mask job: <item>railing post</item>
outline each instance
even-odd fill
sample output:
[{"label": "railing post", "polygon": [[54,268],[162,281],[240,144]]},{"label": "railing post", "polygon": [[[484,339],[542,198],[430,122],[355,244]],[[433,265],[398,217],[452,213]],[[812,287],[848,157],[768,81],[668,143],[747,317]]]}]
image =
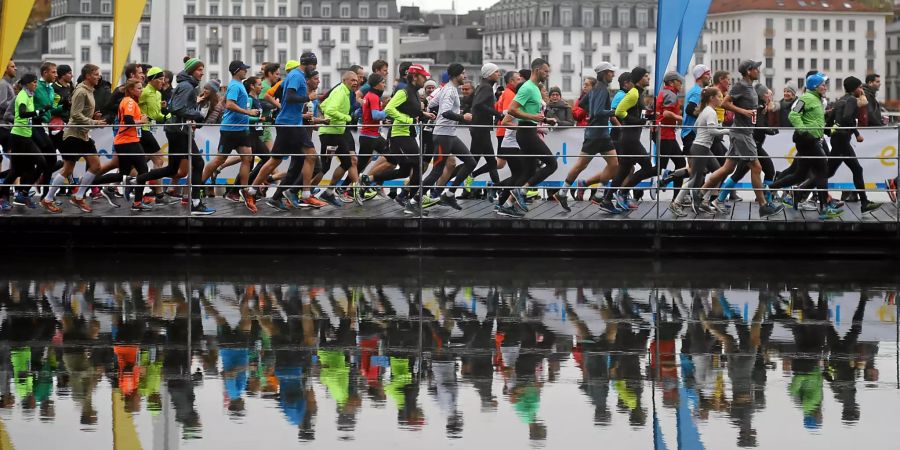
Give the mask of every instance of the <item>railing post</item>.
[{"label": "railing post", "polygon": [[[897,143],[896,160],[897,178],[894,180],[900,180],[900,124],[894,126],[897,133]],[[898,227],[898,235],[900,235],[900,199],[895,199],[894,203],[895,211],[895,217]],[[889,190],[889,186],[886,185],[886,190]],[[896,189],[895,194],[896,196]]]},{"label": "railing post", "polygon": [[[192,177],[193,171],[192,164],[193,166],[193,146],[195,145],[194,140],[194,129],[192,125],[188,124],[187,126],[188,130],[188,139],[186,151],[187,153],[186,157],[188,161],[188,171],[186,175],[187,183],[188,199],[189,197],[187,215],[191,216],[191,208],[193,208],[193,181]],[[188,221],[188,225],[190,228],[190,221]]]}]

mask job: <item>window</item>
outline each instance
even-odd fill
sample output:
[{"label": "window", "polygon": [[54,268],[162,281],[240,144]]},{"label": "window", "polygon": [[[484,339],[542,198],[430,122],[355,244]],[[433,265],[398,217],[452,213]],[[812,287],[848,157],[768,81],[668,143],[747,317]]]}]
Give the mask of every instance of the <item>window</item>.
[{"label": "window", "polygon": [[257,4],[255,8],[256,12],[256,16],[265,16],[265,6],[261,4]]},{"label": "window", "polygon": [[235,16],[241,16],[243,15],[242,10],[242,5],[238,3],[234,3],[232,6],[232,15]]},{"label": "window", "polygon": [[218,16],[219,14],[219,7],[218,3],[211,3],[209,6],[209,15],[214,16]]},{"label": "window", "polygon": [[571,55],[570,53],[564,53],[563,56],[563,66],[564,68],[568,68],[572,66],[572,62]]},{"label": "window", "polygon": [[855,40],[851,40],[848,40],[848,49],[850,52],[854,52],[855,50]]},{"label": "window", "polygon": [[626,9],[620,9],[618,17],[618,26],[621,28],[626,28],[631,26],[630,19],[630,11]]},{"label": "window", "polygon": [[611,27],[612,23],[612,11],[609,9],[601,9],[600,14],[600,28],[607,28]]},{"label": "window", "polygon": [[196,41],[196,27],[194,26],[187,26],[186,29],[186,40],[191,42]]},{"label": "window", "polygon": [[848,31],[851,32],[855,32],[855,20],[848,20]]},{"label": "window", "polygon": [[367,61],[371,61],[369,59],[369,50],[367,49],[360,49],[359,51],[360,57],[359,61],[364,65]]},{"label": "window", "polygon": [[[797,69],[803,71],[801,70],[806,70],[805,67],[805,59],[803,58],[798,58],[797,61]],[[801,86],[804,84],[800,83],[799,85]]]},{"label": "window", "polygon": [[636,12],[636,26],[639,28],[647,28],[648,24],[648,11],[644,9],[638,9]]},{"label": "window", "polygon": [[[773,39],[771,38],[766,38],[765,41],[765,47],[768,48],[772,48],[773,46]],[[765,66],[768,67],[772,67],[770,66]]]},{"label": "window", "polygon": [[283,5],[279,5],[278,8],[278,17],[286,17],[288,14],[287,10],[287,6]]},{"label": "window", "polygon": [[790,58],[785,58],[784,62],[784,66],[786,70],[792,70],[792,59]]},{"label": "window", "polygon": [[107,64],[111,62],[111,48],[107,46],[103,46],[105,47],[101,47],[101,63],[103,63]]},{"label": "window", "polygon": [[89,24],[82,24],[81,29],[81,38],[85,40],[89,40],[90,38],[90,34],[91,28]]},{"label": "window", "polygon": [[91,48],[89,47],[82,47],[81,50],[81,58],[84,63],[88,63],[91,59]]},{"label": "window", "polygon": [[309,3],[303,3],[301,6],[301,16],[304,17],[311,17],[312,15],[312,5]]},{"label": "window", "polygon": [[323,50],[322,53],[322,64],[325,66],[330,66],[331,64],[331,51],[329,50]]},{"label": "window", "polygon": [[835,25],[837,33],[838,32],[842,32],[843,30],[843,20],[836,20]]},{"label": "window", "polygon": [[568,8],[562,9],[561,14],[561,18],[560,25],[564,27],[572,27],[572,10]]},{"label": "window", "polygon": [[142,46],[140,50],[141,54],[141,60],[144,61],[148,61],[149,59],[149,48],[146,46]]},{"label": "window", "polygon": [[256,64],[261,64],[263,63],[265,58],[263,49],[256,49],[255,52],[255,60]]},{"label": "window", "polygon": [[[843,79],[841,78],[836,78],[835,81],[835,87],[841,89],[842,89],[843,83]],[[830,90],[830,87],[829,88]]]},{"label": "window", "polygon": [[830,59],[825,58],[826,59],[823,59],[822,69],[826,71],[830,71],[831,70],[830,63]]},{"label": "window", "polygon": [[809,70],[818,70],[818,59],[816,58],[811,58],[810,61],[810,65],[811,69]]},{"label": "window", "polygon": [[874,33],[875,31],[875,21],[873,20],[867,20],[867,32],[870,33]]},{"label": "window", "polygon": [[594,26],[594,10],[590,9],[584,9],[582,15],[582,25],[586,28],[590,28]]},{"label": "window", "polygon": [[219,56],[220,52],[219,48],[211,48],[209,54],[209,60],[210,64],[219,64]]},{"label": "window", "polygon": [[798,50],[801,51],[805,51],[805,39],[801,39],[803,38],[799,39],[798,40]]},{"label": "window", "polygon": [[793,27],[793,20],[790,18],[786,18],[785,21],[785,30],[788,31],[792,31]]},{"label": "window", "polygon": [[196,56],[196,49],[191,48],[187,48],[189,49],[186,49],[186,55],[190,58],[195,58]]},{"label": "window", "polygon": [[378,59],[384,60],[387,61],[388,59],[388,55],[387,50],[379,50],[379,55]]},{"label": "window", "polygon": [[607,53],[605,53],[601,55],[602,61],[606,61],[609,62],[611,59],[611,55]]},{"label": "window", "polygon": [[351,8],[349,4],[347,3],[341,3],[339,12],[341,18],[349,18],[351,15]]},{"label": "window", "polygon": [[321,6],[321,16],[324,18],[329,18],[332,16],[332,12],[331,5],[330,3],[323,3]]},{"label": "window", "polygon": [[101,13],[102,14],[112,14],[112,5],[111,0],[103,0],[100,5]]},{"label": "window", "polygon": [[766,28],[770,28],[768,29],[774,28],[774,19],[772,18],[766,18]]},{"label": "window", "polygon": [[810,31],[815,32],[819,31],[818,30],[818,20],[816,19],[810,19]]},{"label": "window", "polygon": [[287,28],[285,27],[279,27],[277,31],[277,38],[279,43],[283,43],[287,42]]},{"label": "window", "polygon": [[91,0],[81,0],[80,7],[80,12],[83,14],[91,14],[92,10],[91,5]]},{"label": "window", "polygon": [[242,40],[242,28],[239,26],[236,26],[232,27],[232,41],[237,42],[241,42]]},{"label": "window", "polygon": [[349,57],[350,59],[350,51],[345,49],[346,50],[341,50],[341,59],[340,63],[342,67],[348,67],[350,64]]},{"label": "window", "polygon": [[856,70],[855,67],[855,59],[851,58],[850,58],[846,61],[848,61],[848,71],[852,72]]},{"label": "window", "polygon": [[387,43],[388,38],[387,35],[387,28],[379,28],[378,31],[378,42],[381,43]]},{"label": "window", "polygon": [[387,18],[388,16],[388,5],[381,3],[379,3],[377,9],[377,17],[380,18]]},{"label": "window", "polygon": [[818,49],[818,47],[817,43],[818,43],[817,39],[810,39],[810,50],[813,51],[817,51]]},{"label": "window", "polygon": [[[611,33],[609,31],[605,31],[603,34],[602,41],[602,45],[607,46],[611,45],[610,44]],[[605,61],[609,61],[608,59]]]},{"label": "window", "polygon": [[254,39],[258,40],[262,40],[266,38],[265,35],[265,28],[263,27],[255,27],[254,30]]},{"label": "window", "polygon": [[766,58],[765,65],[764,67],[769,68],[773,67],[774,65],[773,58]]},{"label": "window", "polygon": [[544,26],[551,26],[552,24],[552,11],[548,9],[546,9],[541,11],[541,25]]},{"label": "window", "polygon": [[807,31],[806,30],[805,23],[806,25],[805,19],[804,19],[800,18],[802,19],[798,19],[798,31],[803,32]]},{"label": "window", "polygon": [[867,71],[874,71],[874,59],[867,59]]},{"label": "window", "polygon": [[101,71],[101,77],[104,79],[108,80],[111,78],[111,74],[110,71],[103,70],[105,71]]},{"label": "window", "polygon": [[835,70],[838,71],[842,71],[843,69],[843,59],[838,58],[838,59],[835,60]]},{"label": "window", "polygon": [[350,40],[350,32],[349,28],[344,27],[346,28],[341,28],[340,34],[341,36],[341,42],[344,43],[348,43]]},{"label": "window", "polygon": [[647,55],[641,54],[639,56],[638,66],[642,67],[646,67],[647,65]]},{"label": "window", "polygon": [[243,59],[242,57],[242,53],[240,49],[234,49],[232,52],[232,61],[239,61]]},{"label": "window", "polygon": [[584,67],[594,67],[593,60],[592,56],[593,57],[592,53],[585,52],[584,57]]},{"label": "window", "polygon": [[564,76],[563,78],[562,87],[562,91],[567,93],[571,91],[572,89],[572,77],[570,76]]},{"label": "window", "polygon": [[823,51],[830,51],[830,49],[831,45],[829,44],[832,42],[828,39],[824,39],[823,42]]},{"label": "window", "polygon": [[839,39],[838,38],[835,42],[835,50],[838,51],[843,51],[843,40]]},{"label": "window", "polygon": [[302,42],[307,43],[311,42],[311,28],[305,26],[302,30]]},{"label": "window", "polygon": [[197,14],[197,4],[195,3],[188,3],[187,6],[187,15],[192,16]]},{"label": "window", "polygon": [[329,73],[323,73],[321,76],[322,83],[321,84],[327,87],[331,87],[331,74]]},{"label": "window", "polygon": [[571,33],[569,30],[565,30],[563,36],[563,44],[566,45],[571,45]]},{"label": "window", "polygon": [[823,19],[823,31],[826,32],[830,32],[831,25],[831,21],[828,19]]},{"label": "window", "polygon": [[359,6],[359,17],[362,18],[369,18],[370,15],[369,10],[369,5],[366,3],[361,3]]},{"label": "window", "polygon": [[640,32],[639,35],[639,46],[643,47],[647,45],[647,36],[646,32]]},{"label": "window", "polygon": [[785,39],[785,50],[787,51],[791,51],[792,49],[792,39],[788,38],[789,39]]},{"label": "window", "polygon": [[331,40],[330,28],[327,28],[327,27],[322,29],[321,39],[327,41]]},{"label": "window", "polygon": [[109,25],[102,25],[101,30],[101,36],[104,37],[111,37],[111,26]]}]

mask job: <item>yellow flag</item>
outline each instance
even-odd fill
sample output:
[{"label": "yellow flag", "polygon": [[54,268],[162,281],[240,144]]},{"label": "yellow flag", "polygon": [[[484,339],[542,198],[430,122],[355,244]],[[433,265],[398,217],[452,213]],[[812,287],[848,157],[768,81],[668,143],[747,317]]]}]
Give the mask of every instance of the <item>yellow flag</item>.
[{"label": "yellow flag", "polygon": [[21,36],[36,0],[5,0],[2,5],[2,11],[0,11],[0,77],[4,73],[7,65],[11,59]]},{"label": "yellow flag", "polygon": [[147,0],[119,0],[114,3],[114,15],[113,58],[112,77],[110,81],[114,88],[117,84],[120,77],[133,44],[135,35]]}]

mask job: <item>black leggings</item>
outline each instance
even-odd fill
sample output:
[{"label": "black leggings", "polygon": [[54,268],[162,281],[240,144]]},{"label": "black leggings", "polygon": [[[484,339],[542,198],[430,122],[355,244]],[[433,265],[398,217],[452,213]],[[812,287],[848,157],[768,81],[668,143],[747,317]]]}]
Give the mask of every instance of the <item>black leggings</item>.
[{"label": "black leggings", "polygon": [[[794,172],[777,180],[770,185],[771,189],[779,189],[806,181],[808,174],[811,181],[810,186],[817,189],[816,193],[821,207],[827,202],[827,187],[828,171],[826,159],[824,159],[825,153],[821,146],[821,140],[802,134],[797,133],[795,139],[798,157],[817,157],[813,159],[800,158],[795,160],[797,166]],[[805,193],[800,195],[805,198]]]},{"label": "black leggings", "polygon": [[376,152],[380,154],[383,154],[387,148],[387,141],[382,137],[380,135],[376,137],[368,137],[364,135],[360,135],[359,143],[360,147],[357,167],[360,173],[364,171],[372,159],[373,154]]},{"label": "black leggings", "polygon": [[[41,184],[49,185],[52,180],[54,171],[57,170],[57,152],[52,140],[43,127],[34,127],[33,132],[32,139],[41,153],[43,153],[42,161],[38,167],[38,176],[35,181],[40,180]],[[47,189],[44,189],[44,196],[47,192]]]},{"label": "black leggings", "polygon": [[421,178],[421,167],[419,163],[420,151],[415,137],[409,136],[392,136],[390,142],[390,153],[397,155],[392,158],[398,162],[399,168],[379,174],[375,177],[374,181],[380,184],[385,181],[399,179],[409,177],[409,186],[418,188]]},{"label": "black leggings", "polygon": [[[846,164],[852,173],[854,188],[858,190],[857,194],[863,204],[867,203],[863,170],[857,158],[857,156],[851,144],[851,134],[842,132],[835,132],[831,138],[831,151],[827,163],[827,178],[833,177],[837,170],[841,164]],[[799,187],[808,188],[812,183],[813,179],[808,179]]]},{"label": "black leggings", "polygon": [[[529,155],[524,158],[529,168],[529,172],[534,172],[527,181],[528,186],[536,187],[552,175],[557,170],[558,164],[555,157],[539,135],[536,127],[523,127],[518,129],[516,135],[517,141],[523,155]],[[537,168],[538,163],[543,164],[543,167]]]},{"label": "black leggings", "polygon": [[[676,171],[686,166],[686,161],[677,140],[661,140],[659,148],[659,169],[665,168],[671,159]],[[673,177],[674,189],[673,191],[676,196],[684,180],[684,177]]]},{"label": "black leggings", "polygon": [[689,183],[689,188],[698,189],[691,191],[692,200],[699,202],[704,193],[699,190],[704,184],[706,175],[715,171],[721,167],[710,148],[702,145],[692,144],[690,151],[691,161],[690,159],[691,173],[691,177]]},{"label": "black leggings", "polygon": [[135,183],[142,186],[151,180],[158,180],[167,177],[173,178],[177,173],[181,162],[187,159],[189,153],[191,158],[190,163],[190,173],[192,188],[191,193],[192,199],[199,199],[202,191],[202,174],[204,162],[195,141],[191,140],[188,135],[177,132],[171,132],[167,131],[166,135],[169,146],[169,153],[167,166],[160,168],[156,168],[138,176]]},{"label": "black leggings", "polygon": [[482,156],[485,160],[485,164],[470,174],[474,177],[480,176],[485,173],[489,173],[492,183],[497,184],[500,180],[497,165],[497,161],[494,155],[492,132],[491,128],[484,127],[482,128],[470,128],[471,142],[471,152],[475,159],[476,164]]},{"label": "black leggings", "polygon": [[431,171],[422,183],[427,189],[431,189],[442,175],[448,159],[454,156],[458,157],[463,163],[460,169],[454,171],[454,179],[448,182],[448,186],[460,186],[464,181],[474,170],[476,162],[469,150],[457,136],[434,135],[434,148],[437,155],[434,157]]},{"label": "black leggings", "polygon": [[148,172],[148,168],[145,154],[142,145],[139,143],[134,143],[114,145],[114,151],[119,159],[119,167],[117,173],[108,173],[97,178],[94,182],[95,185],[102,185],[122,182],[124,178],[130,176],[132,170],[135,170],[138,176]]},{"label": "black leggings", "polygon": [[340,167],[346,171],[352,167],[352,160],[350,148],[348,149],[346,140],[343,134],[339,135],[332,134],[320,135],[320,143],[323,162],[322,167],[322,173],[327,173],[331,168],[333,156],[327,152],[329,147],[336,147],[334,156],[337,156],[340,162]]},{"label": "black leggings", "polygon": [[[619,169],[613,180],[612,186],[615,188],[629,188],[635,185],[644,179],[649,178],[657,174],[657,170],[653,165],[650,157],[640,140],[641,134],[641,128],[622,128],[621,143],[617,152],[619,163]],[[605,198],[611,201],[616,189],[610,189],[606,191]],[[642,168],[629,176],[632,169],[638,163]],[[623,194],[628,189],[622,189]]]},{"label": "black leggings", "polygon": [[522,187],[528,179],[529,171],[529,166],[527,158],[521,157],[522,152],[519,148],[509,147],[502,147],[498,150],[498,154],[506,160],[511,175],[500,182],[500,186],[510,186],[501,190],[498,199],[498,204],[503,205],[507,200],[511,194],[511,189]]},{"label": "black leggings", "polygon": [[7,184],[0,189],[3,196],[8,197],[10,193],[10,188],[17,178],[21,178],[19,185],[26,189],[30,186],[37,180],[39,172],[45,162],[45,158],[41,155],[39,150],[32,139],[16,135],[11,135],[9,141],[9,147],[8,151],[10,159],[10,167],[5,182]]},{"label": "black leggings", "polygon": [[[775,176],[775,169],[773,161],[763,147],[763,142],[758,142],[756,147],[759,161],[762,167],[763,181],[769,182],[774,180]],[[735,182],[739,182],[749,171],[750,164],[746,161],[740,159],[735,169],[729,177]]]}]

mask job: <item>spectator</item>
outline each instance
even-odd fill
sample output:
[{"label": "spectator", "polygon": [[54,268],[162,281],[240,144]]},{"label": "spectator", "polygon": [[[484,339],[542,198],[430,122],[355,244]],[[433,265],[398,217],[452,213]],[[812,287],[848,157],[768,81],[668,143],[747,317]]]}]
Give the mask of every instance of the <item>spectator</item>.
[{"label": "spectator", "polygon": [[549,101],[547,107],[546,117],[556,119],[559,126],[574,126],[575,122],[571,106],[566,102],[562,100],[561,91],[559,88],[554,86],[549,91]]},{"label": "spectator", "polygon": [[876,95],[881,86],[881,76],[873,73],[866,76],[865,80],[866,84],[862,87],[865,94],[867,105],[867,113],[868,121],[867,126],[881,126],[885,125],[885,119],[883,113],[883,106],[876,100]]},{"label": "spectator", "polygon": [[590,93],[596,85],[597,79],[593,77],[586,77],[583,84],[581,95],[572,108],[573,118],[577,122],[577,126],[587,126],[589,119],[588,109]]}]

